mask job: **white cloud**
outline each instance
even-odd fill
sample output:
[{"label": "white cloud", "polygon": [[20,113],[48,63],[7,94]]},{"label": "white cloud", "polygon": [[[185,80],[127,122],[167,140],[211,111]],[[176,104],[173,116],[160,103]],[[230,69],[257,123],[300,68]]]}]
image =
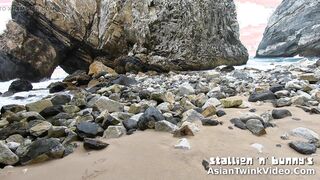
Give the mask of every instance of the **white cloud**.
[{"label": "white cloud", "polygon": [[275,10],[272,8],[268,8],[261,5],[249,2],[243,2],[245,3],[237,2],[236,2],[238,18],[240,28],[248,26],[255,26],[267,23],[269,18],[273,12]]}]

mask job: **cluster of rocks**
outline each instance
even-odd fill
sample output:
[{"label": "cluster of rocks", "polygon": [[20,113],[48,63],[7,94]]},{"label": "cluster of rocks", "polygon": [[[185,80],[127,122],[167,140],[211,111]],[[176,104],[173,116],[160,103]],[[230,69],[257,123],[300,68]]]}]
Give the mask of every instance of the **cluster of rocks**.
[{"label": "cluster of rocks", "polygon": [[[75,146],[74,141],[83,141],[85,149],[103,149],[109,145],[95,138],[99,137],[110,139],[132,134],[137,130],[143,131],[149,129],[157,131],[171,133],[175,137],[181,138],[175,148],[190,149],[190,145],[185,136],[194,136],[200,131],[202,126],[213,126],[224,125],[219,118],[226,115],[225,108],[232,108],[248,109],[248,113],[230,120],[236,127],[250,131],[259,137],[267,133],[266,128],[276,126],[275,120],[293,116],[291,112],[283,107],[294,105],[312,114],[319,114],[320,110],[320,70],[317,64],[304,62],[286,67],[276,67],[272,70],[262,71],[257,69],[247,68],[241,70],[231,67],[223,68],[219,67],[211,71],[187,72],[173,72],[162,74],[150,71],[146,73],[119,75],[110,68],[99,62],[94,62],[90,67],[89,73],[78,71],[66,77],[64,81],[51,84],[48,88],[52,94],[42,100],[25,105],[9,105],[2,107],[0,125],[0,165],[15,165],[32,163],[54,158],[61,158],[71,153]],[[319,139],[315,132],[303,130],[297,131],[296,136],[306,136],[310,140],[306,142],[289,142],[291,147],[301,153],[308,154],[315,152],[314,147],[319,147]],[[270,112],[266,112],[260,115],[255,114],[256,110],[251,108],[251,103],[263,104],[270,101],[276,107]],[[248,101],[244,100],[247,96]]]}]

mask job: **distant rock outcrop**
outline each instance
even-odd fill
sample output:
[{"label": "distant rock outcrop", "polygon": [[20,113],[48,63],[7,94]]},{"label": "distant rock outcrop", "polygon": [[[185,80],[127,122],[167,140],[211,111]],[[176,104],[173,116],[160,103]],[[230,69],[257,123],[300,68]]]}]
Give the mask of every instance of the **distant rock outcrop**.
[{"label": "distant rock outcrop", "polygon": [[96,60],[123,73],[127,71],[141,71],[154,70],[164,72],[172,70],[200,70],[213,68],[219,65],[240,65],[246,63],[248,56],[247,50],[241,43],[239,39],[239,29],[236,17],[235,6],[233,0],[208,0],[196,1],[184,0],[180,1],[158,0],[47,0],[40,1],[36,0],[14,0],[12,10],[12,21],[8,24],[7,31],[0,38],[2,46],[0,53],[0,80],[4,80],[19,77],[23,77],[30,80],[37,80],[50,76],[54,69],[59,65],[66,71],[70,73],[80,70],[88,71],[89,65]]},{"label": "distant rock outcrop", "polygon": [[257,57],[290,57],[298,55],[305,56],[320,56],[320,20],[319,16],[320,8],[320,0],[284,0],[279,7],[275,11],[270,19],[262,40],[258,48],[257,53]]}]

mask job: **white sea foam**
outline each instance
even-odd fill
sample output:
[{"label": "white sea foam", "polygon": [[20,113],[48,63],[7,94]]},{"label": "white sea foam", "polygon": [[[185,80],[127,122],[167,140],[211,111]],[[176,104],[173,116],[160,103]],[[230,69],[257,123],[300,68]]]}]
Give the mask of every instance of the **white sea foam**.
[{"label": "white sea foam", "polygon": [[[61,81],[65,78],[68,74],[65,72],[59,66],[54,72],[49,80],[44,80],[40,82],[32,84],[34,90],[27,92],[23,92],[17,93],[10,97],[1,97],[0,95],[0,108],[5,105],[14,104],[19,104],[24,105],[41,99],[49,95],[49,91],[50,90],[46,89],[51,83]],[[5,92],[7,91],[10,85],[14,80],[10,80],[12,81],[2,82],[0,84],[0,92],[4,93]]]}]

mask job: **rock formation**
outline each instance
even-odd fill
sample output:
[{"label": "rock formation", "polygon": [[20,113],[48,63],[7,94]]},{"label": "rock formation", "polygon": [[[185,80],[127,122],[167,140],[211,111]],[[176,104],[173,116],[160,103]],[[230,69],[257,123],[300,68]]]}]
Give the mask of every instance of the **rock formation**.
[{"label": "rock formation", "polygon": [[320,10],[320,0],[284,0],[281,4],[273,14],[269,21],[262,40],[257,51],[257,57],[290,57],[298,55],[305,56],[320,56],[320,19],[317,18]]},{"label": "rock formation", "polygon": [[185,0],[180,1],[158,0],[48,0],[41,1],[36,0],[13,0],[12,20],[7,26],[7,31],[0,38],[2,47],[0,53],[0,80],[10,79],[20,77],[35,81],[50,76],[53,70],[59,65],[67,72],[71,73],[77,70],[88,70],[89,65],[96,60],[103,62],[107,66],[114,68],[117,72],[122,73],[133,70],[138,71],[154,70],[164,72],[172,70],[198,70],[209,69],[223,64],[230,65],[238,65],[246,63],[248,56],[247,51],[239,40],[239,31],[234,2],[230,0],[203,0],[199,1]]}]

